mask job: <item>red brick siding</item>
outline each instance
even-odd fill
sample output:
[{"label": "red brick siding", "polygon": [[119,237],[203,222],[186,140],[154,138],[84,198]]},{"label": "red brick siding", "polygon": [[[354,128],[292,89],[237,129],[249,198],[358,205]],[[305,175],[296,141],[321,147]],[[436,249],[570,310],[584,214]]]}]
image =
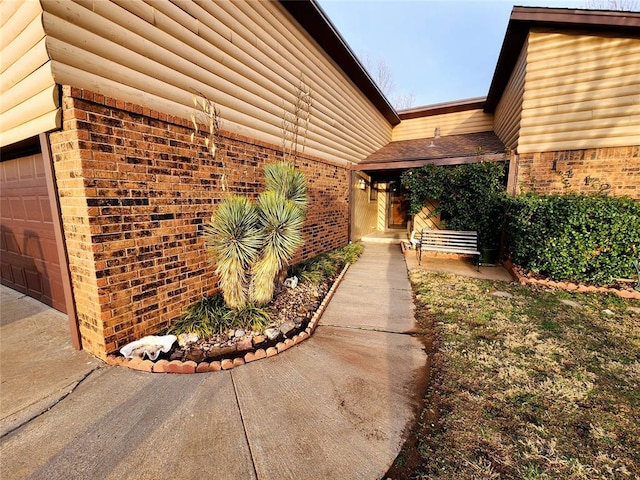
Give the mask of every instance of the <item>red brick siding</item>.
[{"label": "red brick siding", "polygon": [[[215,161],[200,143],[193,145],[190,139],[191,129],[188,121],[74,88],[63,87],[63,130],[50,135],[81,333],[84,348],[101,357],[142,336],[156,333],[178,317],[190,304],[216,288],[214,269],[207,258],[199,231],[224,195],[234,193],[255,197],[263,188],[263,164],[283,158],[277,147],[236,135],[223,133],[223,142]],[[307,177],[311,202],[304,230],[305,243],[296,262],[348,242],[348,170],[316,158],[298,159],[298,165]],[[224,171],[230,193],[222,192],[219,181]]]},{"label": "red brick siding", "polygon": [[592,193],[601,189],[615,196],[627,196],[640,200],[640,146],[625,147],[525,154],[520,155],[517,164],[517,184],[521,191],[533,191],[543,194],[574,193]]}]

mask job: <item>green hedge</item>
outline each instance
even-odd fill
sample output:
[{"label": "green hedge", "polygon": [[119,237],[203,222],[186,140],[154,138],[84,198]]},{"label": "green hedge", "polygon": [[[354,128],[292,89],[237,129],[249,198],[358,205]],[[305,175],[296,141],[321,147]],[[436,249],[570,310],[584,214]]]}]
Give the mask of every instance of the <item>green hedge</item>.
[{"label": "green hedge", "polygon": [[601,195],[580,195],[576,194],[543,196],[528,194],[510,199],[508,219],[508,242],[513,262],[526,269],[546,275],[557,280],[582,281],[604,285],[612,283],[616,278],[629,278],[636,272],[631,265],[633,260],[640,258],[640,202],[629,198],[609,197]]}]

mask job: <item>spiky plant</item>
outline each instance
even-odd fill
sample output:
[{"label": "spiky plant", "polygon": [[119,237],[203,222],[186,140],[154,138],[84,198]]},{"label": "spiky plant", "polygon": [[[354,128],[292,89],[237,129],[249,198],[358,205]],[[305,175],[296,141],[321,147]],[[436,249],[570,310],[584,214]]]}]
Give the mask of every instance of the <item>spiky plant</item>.
[{"label": "spiky plant", "polygon": [[246,329],[251,329],[257,331],[263,331],[268,326],[271,321],[271,317],[268,308],[255,305],[256,304],[248,303],[241,307],[231,310],[227,313],[227,317],[230,324],[234,326]]},{"label": "spiky plant", "polygon": [[178,335],[185,333],[195,333],[201,338],[206,338],[218,333],[222,333],[232,326],[230,323],[231,318],[229,314],[230,310],[226,305],[221,295],[217,294],[212,296],[202,298],[197,302],[189,307],[181,317],[167,329],[167,333]]},{"label": "spiky plant", "polygon": [[264,244],[264,239],[256,207],[248,198],[233,195],[224,200],[213,215],[210,223],[204,227],[204,234],[208,252],[216,266],[216,271],[226,304],[232,308],[238,308],[247,303],[250,269],[258,257]]},{"label": "spiky plant", "polygon": [[258,201],[259,220],[264,241],[264,245],[260,257],[254,265],[252,271],[252,280],[250,290],[250,298],[259,305],[269,302],[273,296],[275,288],[275,278],[302,244],[302,228],[305,216],[304,211],[291,200],[285,200],[280,193],[274,190],[268,190],[259,196]]},{"label": "spiky plant", "polygon": [[264,169],[266,190],[278,192],[285,200],[290,200],[302,210],[306,211],[308,203],[307,187],[305,178],[303,173],[296,169],[292,163],[286,162],[279,162],[267,165]]}]

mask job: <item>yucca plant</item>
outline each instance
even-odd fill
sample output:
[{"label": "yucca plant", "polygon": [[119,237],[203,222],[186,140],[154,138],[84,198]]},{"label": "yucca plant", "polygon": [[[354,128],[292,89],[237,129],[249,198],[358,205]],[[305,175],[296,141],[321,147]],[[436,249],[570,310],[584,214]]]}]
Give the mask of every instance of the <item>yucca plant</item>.
[{"label": "yucca plant", "polygon": [[264,166],[266,191],[274,191],[281,195],[283,199],[291,201],[302,210],[305,212],[308,204],[307,186],[304,174],[296,169],[294,165],[288,162],[278,162]]},{"label": "yucca plant", "polygon": [[291,200],[285,200],[279,192],[272,190],[268,190],[259,196],[258,201],[259,220],[264,243],[261,254],[252,269],[252,280],[250,290],[250,298],[259,305],[270,301],[274,293],[276,276],[286,265],[295,252],[302,244],[302,228],[305,217],[304,211]]},{"label": "yucca plant", "polygon": [[238,308],[247,303],[250,269],[258,257],[264,245],[264,235],[260,227],[258,212],[254,204],[247,198],[233,195],[224,200],[213,215],[210,223],[204,227],[204,234],[208,252],[216,266],[216,273],[219,277],[219,284],[223,292],[225,303],[232,308]]}]

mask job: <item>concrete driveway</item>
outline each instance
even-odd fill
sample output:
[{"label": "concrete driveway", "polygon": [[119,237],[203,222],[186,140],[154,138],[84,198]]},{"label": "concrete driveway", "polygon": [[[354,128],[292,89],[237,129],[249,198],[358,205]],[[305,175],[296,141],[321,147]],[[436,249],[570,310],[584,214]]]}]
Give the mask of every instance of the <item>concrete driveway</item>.
[{"label": "concrete driveway", "polygon": [[[80,365],[91,372],[49,410],[28,418],[0,439],[1,479],[68,479],[167,479],[190,478],[235,479],[380,479],[396,457],[418,410],[426,378],[426,358],[421,342],[407,333],[413,329],[413,308],[406,269],[399,246],[367,245],[364,257],[348,271],[312,338],[281,354],[228,371],[189,375],[149,374],[116,367],[89,365],[86,358],[76,358],[70,363]],[[2,403],[12,404],[15,398],[2,389]],[[27,361],[21,374],[26,383],[31,373]],[[4,351],[1,371],[4,383]],[[10,370],[23,368],[14,364]],[[66,352],[72,356],[83,352]]]}]

